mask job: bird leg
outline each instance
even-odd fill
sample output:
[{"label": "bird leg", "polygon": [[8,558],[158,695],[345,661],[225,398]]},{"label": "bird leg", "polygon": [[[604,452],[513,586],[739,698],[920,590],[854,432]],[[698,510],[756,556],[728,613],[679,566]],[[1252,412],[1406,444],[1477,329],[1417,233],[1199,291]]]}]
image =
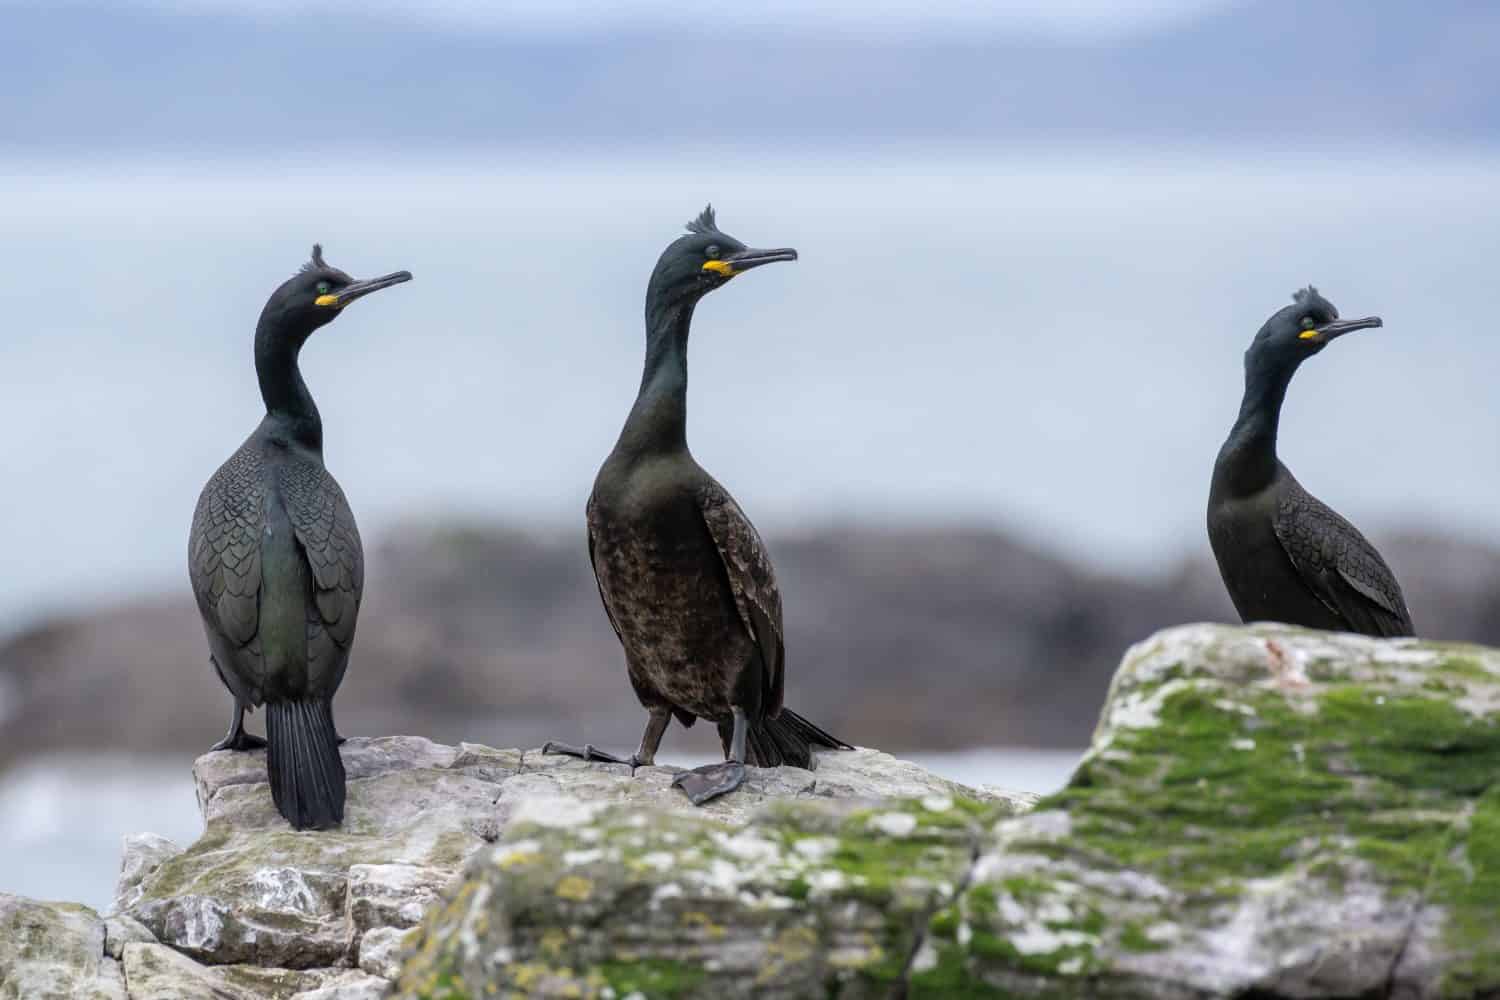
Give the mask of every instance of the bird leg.
[{"label": "bird leg", "polygon": [[647,723],[638,749],[632,759],[632,767],[654,765],[655,756],[662,738],[671,720],[671,710],[664,707],[650,709]]},{"label": "bird leg", "polygon": [[246,732],[243,725],[244,715],[248,707],[238,699],[235,699],[231,725],[225,737],[209,749],[213,751],[223,750],[248,751],[267,747],[265,739]]},{"label": "bird leg", "polygon": [[550,740],[542,747],[542,753],[574,756],[586,761],[598,761],[630,765],[632,769],[643,766],[651,766],[663,735],[671,719],[670,709],[665,707],[651,709],[639,748],[630,758],[622,758],[599,749],[591,744],[586,744],[581,748]]},{"label": "bird leg", "polygon": [[733,709],[733,730],[728,758],[723,763],[704,766],[680,773],[673,781],[673,785],[682,789],[693,804],[699,806],[712,799],[735,790],[744,782],[746,774],[745,764],[748,721],[743,710],[736,705]]}]

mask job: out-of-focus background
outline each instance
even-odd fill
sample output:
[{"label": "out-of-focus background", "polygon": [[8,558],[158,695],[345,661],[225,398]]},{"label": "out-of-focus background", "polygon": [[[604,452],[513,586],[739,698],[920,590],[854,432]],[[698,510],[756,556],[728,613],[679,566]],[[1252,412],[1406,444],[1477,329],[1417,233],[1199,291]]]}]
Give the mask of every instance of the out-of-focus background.
[{"label": "out-of-focus background", "polygon": [[[709,298],[696,315],[690,443],[767,535],[786,596],[791,704],[847,739],[908,754],[957,779],[1045,790],[1060,784],[1087,738],[1113,667],[1127,644],[1185,619],[1231,620],[1201,523],[1211,464],[1239,403],[1241,353],[1264,318],[1310,281],[1349,314],[1381,313],[1386,328],[1342,341],[1300,372],[1283,419],[1282,454],[1304,482],[1376,538],[1402,581],[1424,635],[1500,642],[1500,406],[1496,405],[1500,10],[1490,3],[1252,0],[678,4],[649,0],[508,3],[254,0],[0,1],[0,685],[0,890],[107,903],[121,834],[146,828],[187,842],[198,830],[189,765],[225,729],[229,700],[212,674],[184,571],[187,529],[200,485],[260,419],[250,339],[263,300],[320,239],[331,262],[359,275],[409,267],[417,281],[364,304],[308,344],[302,366],[325,417],[327,461],[350,497],[365,536],[370,571],[354,661],[336,706],[342,731],[533,746],[550,736],[631,749],[643,722],[596,594],[583,543],[582,504],[638,386],[644,283],[659,250],[711,199],[725,229],[750,243],[797,246],[801,262],[758,272]],[[665,743],[672,760],[707,759],[712,735],[673,727]]]}]

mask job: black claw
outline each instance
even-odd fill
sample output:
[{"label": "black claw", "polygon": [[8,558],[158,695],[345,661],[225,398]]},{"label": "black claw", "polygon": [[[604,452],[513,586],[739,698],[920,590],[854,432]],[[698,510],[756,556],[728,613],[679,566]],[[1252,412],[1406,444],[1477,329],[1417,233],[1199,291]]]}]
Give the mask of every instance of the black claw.
[{"label": "black claw", "polygon": [[737,789],[744,782],[746,775],[745,766],[735,761],[726,761],[719,764],[704,766],[680,773],[673,779],[673,785],[681,788],[696,807],[712,799]]}]

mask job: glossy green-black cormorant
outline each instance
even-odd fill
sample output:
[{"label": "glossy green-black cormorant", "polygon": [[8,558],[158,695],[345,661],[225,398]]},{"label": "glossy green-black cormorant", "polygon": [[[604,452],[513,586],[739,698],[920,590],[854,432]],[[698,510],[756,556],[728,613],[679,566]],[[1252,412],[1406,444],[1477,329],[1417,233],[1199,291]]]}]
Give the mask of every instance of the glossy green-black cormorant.
[{"label": "glossy green-black cormorant", "polygon": [[810,766],[812,747],[850,748],[782,705],[785,682],[782,605],[768,552],[750,521],[727,491],[696,463],[686,444],[687,349],[690,321],[700,299],[738,274],[767,263],[796,260],[794,249],[753,250],[718,229],[710,206],[662,254],[650,279],[646,300],[647,353],[640,390],[615,447],[599,471],[587,508],[588,549],[605,610],[624,648],[630,682],[649,716],[639,749],[629,762],[597,750],[550,743],[546,750],[641,766],[651,764],[672,716],[688,727],[700,716],[717,724],[727,761],[680,774],[675,781],[696,805],[734,789],[744,780],[746,764]]},{"label": "glossy green-black cormorant", "polygon": [[1309,286],[1265,322],[1245,355],[1245,390],[1239,416],[1219,453],[1213,475],[1207,513],[1209,537],[1227,589],[1243,621],[1275,621],[1310,627],[1380,636],[1412,636],[1413,624],[1397,581],[1377,551],[1352,524],[1305,491],[1277,457],[1276,442],[1280,411],[1290,379],[1304,359],[1320,352],[1330,341],[1349,332],[1383,325],[1378,317],[1342,321],[1333,305]]},{"label": "glossy green-black cormorant", "polygon": [[[255,366],[267,414],[252,434],[207,482],[196,507],[189,542],[189,570],[216,672],[235,699],[229,734],[213,749],[247,750],[266,745],[269,780],[276,807],[295,828],[326,828],[342,822],[346,783],[330,704],[346,669],[362,594],[364,557],[355,521],[341,488],[323,464],[321,416],[299,372],[298,354],[309,336],[362,296],[412,278],[405,270],[362,282],[325,263],[316,245],[310,262],[272,294],[260,316],[255,335]],[[244,732],[243,712],[263,703],[267,706],[267,741]]]}]

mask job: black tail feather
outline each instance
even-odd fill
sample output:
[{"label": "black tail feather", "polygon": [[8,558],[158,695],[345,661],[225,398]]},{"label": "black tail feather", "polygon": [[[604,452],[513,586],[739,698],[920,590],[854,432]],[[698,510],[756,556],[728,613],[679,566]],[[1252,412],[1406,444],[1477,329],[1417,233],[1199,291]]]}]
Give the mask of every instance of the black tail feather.
[{"label": "black tail feather", "polygon": [[[807,768],[811,765],[811,756],[813,748],[849,750],[854,748],[789,709],[784,708],[776,718],[766,718],[750,725],[747,735],[747,762],[753,765],[767,767],[785,765]],[[728,755],[732,725],[727,723],[719,726],[722,742]]]},{"label": "black tail feather", "polygon": [[279,811],[295,829],[325,829],[342,823],[346,793],[346,776],[339,752],[330,701],[322,700],[268,702],[266,708],[268,750],[267,765],[273,799]]}]

